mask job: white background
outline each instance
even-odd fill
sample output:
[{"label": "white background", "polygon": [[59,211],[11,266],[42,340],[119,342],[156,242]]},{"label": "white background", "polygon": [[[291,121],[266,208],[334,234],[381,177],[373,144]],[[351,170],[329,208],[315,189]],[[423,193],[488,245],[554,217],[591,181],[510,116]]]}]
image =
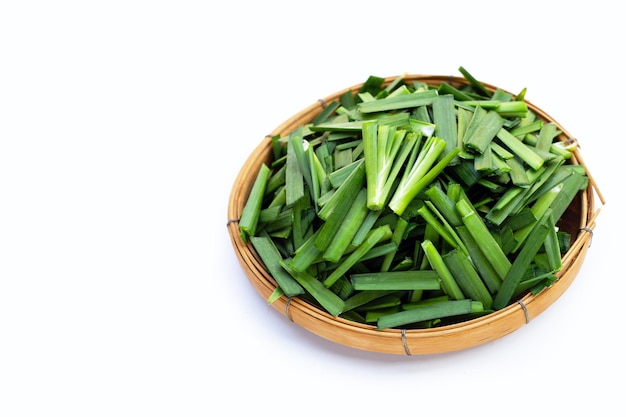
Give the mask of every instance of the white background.
[{"label": "white background", "polygon": [[[556,3],[532,1],[382,2],[344,1],[288,2],[114,1],[0,2],[0,416],[225,416],[261,413],[272,415],[508,415],[578,415],[613,416],[623,413],[624,342],[623,199],[624,106],[623,45],[626,33],[618,2]],[[406,73],[456,75],[462,65],[479,79],[516,93],[527,86],[527,99],[542,108],[579,139],[584,160],[605,198],[585,263],[574,283],[550,309],[516,332],[487,345],[449,354],[410,357],[367,353],[328,342],[287,321],[255,292],[240,268],[227,234],[227,200],[241,165],[263,137],[296,112],[338,90],[364,81],[370,75],[388,76]]]}]

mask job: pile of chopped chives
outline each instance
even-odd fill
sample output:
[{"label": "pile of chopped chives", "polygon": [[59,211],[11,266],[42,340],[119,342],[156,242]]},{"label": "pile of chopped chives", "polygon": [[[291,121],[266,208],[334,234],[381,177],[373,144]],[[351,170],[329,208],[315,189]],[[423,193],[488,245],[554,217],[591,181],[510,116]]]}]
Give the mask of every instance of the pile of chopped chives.
[{"label": "pile of chopped chives", "polygon": [[556,226],[579,191],[586,189],[589,182],[583,166],[567,163],[573,153],[557,138],[561,132],[554,123],[540,119],[524,102],[525,89],[516,96],[498,89],[491,92],[462,67],[458,68],[468,83],[458,88],[442,81],[438,86],[399,77],[386,86],[383,78],[370,76],[357,92],[348,91],[324,109],[311,123],[298,128],[283,137],[272,137],[274,156],[271,165],[262,164],[239,220],[241,238],[253,246],[278,286],[269,302],[281,296],[300,297],[333,315],[382,328],[429,328],[468,320],[504,308],[528,292],[536,293],[554,283],[572,238]]}]

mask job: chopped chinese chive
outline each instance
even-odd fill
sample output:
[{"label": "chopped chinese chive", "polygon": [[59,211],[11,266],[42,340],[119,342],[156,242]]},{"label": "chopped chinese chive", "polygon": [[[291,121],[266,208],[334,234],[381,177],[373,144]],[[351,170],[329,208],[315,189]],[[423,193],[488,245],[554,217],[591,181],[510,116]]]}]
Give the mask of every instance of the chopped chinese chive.
[{"label": "chopped chinese chive", "polygon": [[572,175],[568,176],[563,182],[563,187],[560,193],[556,197],[551,206],[555,218],[561,218],[576,195],[579,192],[587,187],[589,179],[587,176],[572,169]]},{"label": "chopped chinese chive", "polygon": [[365,114],[369,113],[384,112],[392,110],[405,109],[417,107],[421,105],[430,105],[438,94],[437,90],[427,90],[424,91],[390,97],[368,102],[363,102],[358,104],[358,108],[360,112]]},{"label": "chopped chinese chive", "polygon": [[345,300],[344,307],[344,312],[352,310],[367,304],[372,301],[388,295],[393,293],[396,291],[384,290],[371,290],[369,291],[359,291],[355,293]]},{"label": "chopped chinese chive", "polygon": [[368,252],[378,243],[383,240],[391,238],[392,232],[389,225],[384,225],[372,230],[363,243],[359,246],[342,261],[339,264],[323,282],[326,287],[330,287],[332,285],[342,276]]},{"label": "chopped chinese chive", "polygon": [[325,171],[315,152],[313,147],[309,146],[306,151],[307,157],[309,164],[311,175],[311,194],[312,202],[316,210],[320,209],[318,208],[318,202],[322,192],[322,185],[326,177]]},{"label": "chopped chinese chive", "polygon": [[252,236],[250,240],[253,246],[271,275],[276,281],[278,285],[287,296],[290,297],[304,293],[303,288],[296,282],[292,276],[285,271],[280,264],[282,257],[280,253],[270,237]]},{"label": "chopped chinese chive", "polygon": [[413,270],[411,271],[400,271],[351,274],[350,279],[355,290],[438,290],[441,288],[438,274],[433,270]]},{"label": "chopped chinese chive", "polygon": [[365,219],[361,225],[354,238],[351,245],[359,246],[365,239],[378,220],[382,212],[383,211],[369,211]]},{"label": "chopped chinese chive", "polygon": [[434,184],[428,188],[425,192],[426,195],[451,226],[458,226],[462,224],[462,220],[455,207],[456,202],[445,193],[440,185]]},{"label": "chopped chinese chive", "polygon": [[[406,231],[408,227],[409,223],[407,220],[399,216],[394,227],[392,238],[391,236],[391,242],[395,244],[397,248],[404,237]],[[390,268],[396,254],[396,250],[385,255],[382,262],[380,270],[383,272],[389,271]]]},{"label": "chopped chinese chive", "polygon": [[444,140],[433,135],[427,140],[419,154],[416,163],[412,166],[410,170],[406,170],[395,192],[388,205],[396,214],[401,215],[412,200],[438,176],[443,171],[459,152],[459,147],[455,148],[441,159],[433,166],[439,155],[445,148],[446,144]]},{"label": "chopped chinese chive", "polygon": [[512,135],[522,139],[525,135],[539,131],[542,127],[544,122],[540,119],[535,119],[534,121],[527,123],[518,125],[518,126],[510,130],[510,132]]},{"label": "chopped chinese chive", "polygon": [[537,142],[535,146],[536,148],[544,151],[549,152],[554,139],[558,135],[557,126],[553,123],[545,123],[542,127],[539,133]]},{"label": "chopped chinese chive", "polygon": [[433,122],[436,127],[434,134],[446,141],[446,145],[445,152],[446,154],[458,146],[457,127],[456,117],[457,113],[455,107],[453,95],[440,95],[432,102]]},{"label": "chopped chinese chive", "polygon": [[500,225],[509,228],[514,231],[521,229],[521,228],[533,223],[537,218],[533,214],[529,207],[523,207],[520,211],[513,215],[507,217],[507,219]]},{"label": "chopped chinese chive", "polygon": [[549,229],[548,235],[545,240],[544,247],[546,255],[549,268],[551,272],[557,272],[561,270],[562,266],[562,260],[561,253],[559,245],[559,240],[557,234],[557,229],[554,220],[554,216],[549,216],[547,222],[547,226]]},{"label": "chopped chinese chive", "polygon": [[330,314],[337,317],[344,309],[344,301],[332,291],[325,286],[315,277],[307,272],[294,270],[286,261],[282,260],[278,262],[318,303]]},{"label": "chopped chinese chive", "polygon": [[536,170],[540,168],[543,165],[544,161],[540,156],[529,148],[521,141],[504,128],[501,128],[497,133],[497,137],[508,149],[519,157],[531,167]]},{"label": "chopped chinese chive", "polygon": [[518,286],[525,272],[530,265],[533,259],[543,244],[550,231],[550,227],[547,225],[549,216],[552,216],[552,210],[548,209],[537,222],[528,236],[512,264],[511,268],[503,279],[502,285],[494,298],[493,308],[497,310],[504,308],[508,305]]},{"label": "chopped chinese chive", "polygon": [[457,69],[469,83],[477,92],[486,97],[491,97],[492,93],[466,69],[461,66]]},{"label": "chopped chinese chive", "polygon": [[483,152],[475,156],[474,161],[474,166],[477,171],[485,174],[490,175],[495,172],[494,162],[493,162],[491,146],[487,146]]},{"label": "chopped chinese chive", "polygon": [[491,294],[478,273],[475,269],[469,257],[465,254],[456,249],[454,249],[441,256],[445,263],[465,295],[475,301],[479,301],[487,308],[491,308],[493,301]]},{"label": "chopped chinese chive", "polygon": [[503,128],[504,120],[496,111],[484,111],[481,107],[477,107],[462,141],[464,148],[473,153],[483,153],[497,134]]},{"label": "chopped chinese chive", "polygon": [[308,225],[305,221],[305,214],[307,210],[311,207],[311,202],[309,197],[306,193],[302,198],[295,203],[292,208],[292,220],[293,224],[292,230],[293,242],[295,247],[299,247],[305,239],[306,231],[308,229]]},{"label": "chopped chinese chive", "polygon": [[261,210],[258,221],[259,224],[266,223],[271,223],[277,220],[282,210],[282,206],[274,205],[276,206],[269,206],[266,208]]},{"label": "chopped chinese chive", "polygon": [[515,156],[510,152],[497,143],[493,141],[492,141],[490,145],[494,153],[504,160],[512,159]]},{"label": "chopped chinese chive", "polygon": [[285,173],[286,169],[284,165],[278,168],[272,173],[271,173],[266,186],[265,193],[275,192],[285,186]]},{"label": "chopped chinese chive", "polygon": [[239,222],[240,234],[243,241],[247,242],[249,237],[255,235],[266,187],[270,173],[268,165],[262,164],[258,172],[247,200],[242,212]]},{"label": "chopped chinese chive", "polygon": [[511,101],[509,102],[501,102],[497,104],[495,110],[500,116],[505,117],[511,117],[524,118],[528,111],[528,105],[523,101]]},{"label": "chopped chinese chive", "polygon": [[336,101],[335,101],[328,103],[320,113],[316,116],[312,122],[315,126],[315,124],[319,124],[325,122],[337,109],[340,105],[340,103]]},{"label": "chopped chinese chive", "polygon": [[453,247],[458,247],[459,245],[452,232],[449,227],[443,224],[431,210],[428,205],[424,204],[417,211],[430,227],[437,232],[437,234],[443,238],[447,243]]},{"label": "chopped chinese chive", "polygon": [[511,93],[506,92],[500,88],[496,88],[492,95],[491,94],[491,99],[494,100],[502,102],[508,102],[512,101],[513,97]]},{"label": "chopped chinese chive", "polygon": [[563,183],[560,183],[541,195],[530,208],[530,211],[536,219],[532,222],[518,229],[513,233],[519,244],[512,250],[516,252],[522,244],[523,244],[537,222],[550,207],[552,206],[554,202],[561,193],[563,188]]},{"label": "chopped chinese chive", "polygon": [[320,230],[318,229],[298,247],[296,249],[293,257],[290,261],[290,267],[297,271],[304,271],[308,269],[310,265],[320,260],[323,252],[316,247],[315,242]]},{"label": "chopped chinese chive", "polygon": [[523,278],[516,289],[513,297],[518,297],[523,293],[527,291],[536,294],[539,289],[549,286],[559,278],[553,273],[549,272],[543,272],[542,274],[530,277],[531,278]]},{"label": "chopped chinese chive", "polygon": [[267,303],[271,305],[273,303],[281,297],[284,293],[280,286],[277,286],[267,299]]},{"label": "chopped chinese chive", "polygon": [[493,237],[486,225],[472,206],[464,200],[460,200],[456,205],[457,209],[462,217],[463,222],[485,256],[492,264],[499,277],[503,279],[511,267],[511,263],[503,252],[501,248]]},{"label": "chopped chinese chive", "polygon": [[334,164],[336,169],[339,169],[352,163],[353,162],[352,153],[351,149],[337,149],[335,146],[334,155]]},{"label": "chopped chinese chive", "polygon": [[441,285],[443,290],[450,298],[458,300],[466,298],[455,279],[443,260],[441,255],[431,240],[425,240],[420,244],[430,265],[437,273],[441,280]]},{"label": "chopped chinese chive", "polygon": [[343,276],[333,284],[329,289],[339,296],[343,301],[352,294],[354,293],[354,289],[350,281],[347,277]]},{"label": "chopped chinese chive", "polygon": [[510,174],[512,183],[520,187],[525,187],[530,186],[531,183],[528,177],[526,170],[523,165],[522,161],[516,157],[509,159],[505,162],[510,168]]},{"label": "chopped chinese chive", "polygon": [[377,298],[356,309],[360,312],[371,310],[377,310],[390,308],[395,307],[400,307],[403,301],[401,295],[403,295],[407,292],[399,291],[393,291],[388,294],[381,297]]},{"label": "chopped chinese chive", "polygon": [[365,321],[369,323],[373,323],[377,322],[379,318],[387,315],[401,311],[400,304],[395,306],[382,308],[368,309],[365,316]]},{"label": "chopped chinese chive", "polygon": [[502,280],[489,260],[481,250],[478,244],[465,226],[457,226],[457,232],[466,247],[468,252],[477,271],[480,275],[483,281],[491,293],[494,294],[500,287]]},{"label": "chopped chinese chive", "polygon": [[338,169],[333,171],[328,175],[328,179],[332,187],[337,188],[345,181],[355,168],[358,168],[362,163],[362,161],[358,160],[348,165],[342,167]]},{"label": "chopped chinese chive", "polygon": [[[420,242],[415,241],[415,248],[413,257],[414,259],[414,263],[413,268],[424,269],[432,268],[429,261],[425,254]],[[439,246],[436,247],[443,247],[441,245],[443,241],[440,235],[430,223],[426,223],[423,234],[423,241],[430,241]]]},{"label": "chopped chinese chive", "polygon": [[[433,303],[437,303],[443,301],[449,301],[450,297],[449,296],[444,294],[445,295],[436,296],[432,296],[426,299],[417,301],[418,302],[405,303],[401,306],[404,310],[408,310],[414,308],[426,305],[427,304]],[[461,299],[465,299],[467,298],[463,298]]]},{"label": "chopped chinese chive", "polygon": [[412,146],[416,140],[415,134],[406,135],[406,130],[398,130],[388,125],[380,125],[373,121],[364,122],[363,131],[364,154],[367,188],[367,205],[372,210],[382,210],[386,204],[390,192],[402,165],[411,151]]},{"label": "chopped chinese chive", "polygon": [[461,315],[470,313],[472,310],[472,300],[467,299],[463,300],[452,300],[429,303],[417,307],[395,313],[385,315],[379,318],[377,322],[377,328],[380,329],[392,328],[434,319]]},{"label": "chopped chinese chive", "polygon": [[459,180],[469,187],[477,183],[481,179],[481,175],[474,167],[474,163],[470,160],[463,160],[454,167],[454,171]]},{"label": "chopped chinese chive", "polygon": [[442,82],[438,89],[440,95],[449,94],[453,96],[456,100],[461,101],[465,101],[472,100],[472,97],[468,95],[462,91],[445,82]]},{"label": "chopped chinese chive", "polygon": [[344,219],[354,200],[362,188],[365,172],[362,164],[356,168],[334,194],[331,199],[333,200],[319,210],[318,216],[325,221],[320,228],[319,233],[315,241],[315,246],[321,251],[325,251],[332,240],[340,225]]},{"label": "chopped chinese chive", "polygon": [[329,245],[324,252],[323,259],[332,262],[338,262],[348,248],[361,225],[365,219],[369,211],[367,207],[367,192],[363,187],[352,203],[338,229]]},{"label": "chopped chinese chive", "polygon": [[298,200],[304,196],[304,175],[300,166],[294,144],[295,144],[295,140],[289,140],[287,146],[286,175],[286,204],[290,206],[294,204]]},{"label": "chopped chinese chive", "polygon": [[359,261],[364,261],[377,258],[386,256],[389,254],[394,254],[397,250],[398,246],[393,242],[390,242],[378,245],[373,248],[365,255]]},{"label": "chopped chinese chive", "polygon": [[563,256],[570,248],[571,246],[571,235],[568,233],[561,230],[557,231],[557,236],[559,244],[560,249]]}]

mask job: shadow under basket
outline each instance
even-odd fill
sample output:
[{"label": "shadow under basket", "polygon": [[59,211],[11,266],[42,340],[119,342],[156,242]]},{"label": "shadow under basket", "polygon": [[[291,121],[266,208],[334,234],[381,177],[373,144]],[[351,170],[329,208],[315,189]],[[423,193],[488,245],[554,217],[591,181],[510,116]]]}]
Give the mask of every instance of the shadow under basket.
[{"label": "shadow under basket", "polygon": [[[502,309],[481,317],[459,323],[434,328],[405,330],[395,329],[378,330],[375,326],[353,322],[339,317],[335,317],[297,297],[289,299],[284,295],[270,304],[288,319],[318,336],[339,344],[362,350],[389,354],[416,355],[450,352],[474,347],[500,338],[515,331],[543,312],[565,292],[578,274],[591,243],[596,218],[599,211],[594,209],[594,201],[597,196],[604,205],[604,200],[587,168],[589,186],[577,195],[557,225],[572,236],[571,247],[562,259],[563,268],[557,273],[558,279],[549,287],[534,295],[528,294]],[[272,158],[271,136],[286,136],[296,128],[309,123],[323,110],[323,105],[338,99],[345,92],[358,90],[362,84],[357,84],[320,100],[291,117],[274,130],[254,149],[237,176],[232,189],[228,205],[228,229],[233,247],[243,270],[249,281],[266,301],[278,286],[267,270],[252,246],[241,239],[238,222],[257,174],[262,163],[270,163]],[[465,78],[433,75],[406,75],[403,79],[407,82],[419,81],[434,85],[446,82],[456,87],[467,84]],[[555,123],[560,130],[559,141],[570,141],[572,136],[546,113],[526,100],[529,108],[545,121]],[[580,153],[575,148],[570,163],[585,166]],[[497,87],[483,83],[492,92]],[[386,84],[391,82],[398,77],[387,77]]]}]

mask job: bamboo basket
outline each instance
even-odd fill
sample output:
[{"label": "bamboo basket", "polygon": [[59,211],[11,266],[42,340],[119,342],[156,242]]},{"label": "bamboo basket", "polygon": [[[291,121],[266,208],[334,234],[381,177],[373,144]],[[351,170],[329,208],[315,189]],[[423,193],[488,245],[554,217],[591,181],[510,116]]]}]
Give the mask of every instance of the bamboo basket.
[{"label": "bamboo basket", "polygon": [[[315,334],[333,342],[361,350],[390,354],[409,355],[423,355],[457,351],[481,345],[500,338],[517,330],[542,313],[564,293],[578,274],[591,243],[596,218],[599,211],[594,208],[596,196],[604,205],[604,199],[587,168],[589,186],[578,194],[560,220],[559,227],[571,234],[573,242],[569,250],[562,258],[563,265],[556,282],[536,295],[528,294],[507,307],[482,317],[459,323],[435,328],[406,330],[394,329],[378,330],[375,326],[353,322],[339,317],[335,317],[297,297],[289,299],[284,295],[271,305],[288,319]],[[276,135],[287,136],[293,129],[311,122],[322,110],[325,104],[336,100],[348,90],[357,91],[363,84],[358,84],[333,94],[307,107],[284,122],[262,140],[249,156],[234,182],[229,200],[227,227],[235,253],[248,280],[266,301],[276,288],[276,284],[251,245],[242,241],[237,223],[261,164],[270,162],[272,157],[271,137]],[[408,82],[419,81],[434,85],[445,82],[457,87],[467,83],[464,78],[451,76],[429,75],[408,75],[403,78]],[[561,131],[559,140],[570,141],[573,137],[559,124],[540,108],[527,101],[528,107],[544,120],[554,122]],[[577,148],[570,163],[586,166]],[[486,88],[495,91],[496,87],[484,82]],[[387,77],[387,84],[398,77]]]}]

